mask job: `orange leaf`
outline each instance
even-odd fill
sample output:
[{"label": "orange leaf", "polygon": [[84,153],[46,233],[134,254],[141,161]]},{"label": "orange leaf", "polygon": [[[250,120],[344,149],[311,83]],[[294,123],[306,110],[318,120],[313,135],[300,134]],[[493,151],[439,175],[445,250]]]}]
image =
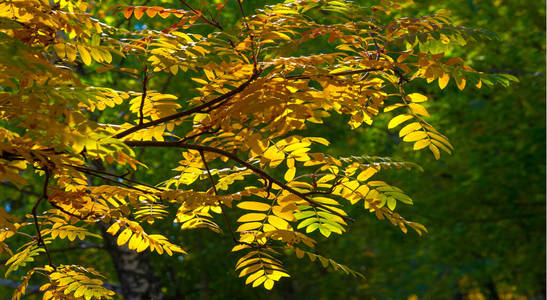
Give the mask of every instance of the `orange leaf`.
[{"label": "orange leaf", "polygon": [[131,16],[134,10],[134,7],[129,7],[125,9],[123,13],[125,18],[129,19]]},{"label": "orange leaf", "polygon": [[155,16],[156,16],[156,14],[160,11],[164,9],[161,7],[151,7],[146,10],[146,14],[151,18]]},{"label": "orange leaf", "polygon": [[170,11],[166,10],[162,10],[158,12],[159,16],[163,18],[167,18],[170,14]]},{"label": "orange leaf", "polygon": [[147,9],[147,7],[139,7],[135,9],[134,14],[135,18],[137,19],[141,19],[144,14],[144,13]]}]

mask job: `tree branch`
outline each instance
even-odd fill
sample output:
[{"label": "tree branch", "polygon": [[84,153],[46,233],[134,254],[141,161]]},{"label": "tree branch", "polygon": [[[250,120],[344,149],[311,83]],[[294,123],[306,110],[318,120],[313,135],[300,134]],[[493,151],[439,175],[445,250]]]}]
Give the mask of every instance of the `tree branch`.
[{"label": "tree branch", "polygon": [[[201,149],[199,152],[202,160],[205,166],[208,176],[209,179],[212,185],[212,188],[215,195],[218,196],[218,191],[217,191],[215,183],[205,158],[204,153]],[[225,223],[229,230],[234,243],[238,243],[238,241],[235,236],[234,232],[233,232],[231,224],[225,212],[221,202],[219,199],[218,204],[221,209],[221,212],[223,216]]]},{"label": "tree branch", "polygon": [[[9,287],[14,288],[14,289],[20,286],[21,283],[19,282],[12,281],[10,280],[0,279],[0,285],[1,285]],[[28,285],[26,289],[26,291],[25,295],[28,296],[40,292],[40,286],[34,285]]]},{"label": "tree branch", "polygon": [[[84,167],[65,164],[65,165],[92,176],[99,176],[99,173],[100,174],[117,178],[124,180],[130,183],[131,183],[148,187],[159,191],[163,191],[163,190],[157,187],[144,183],[137,181],[132,179],[126,178],[127,173],[122,175],[120,175],[112,173],[106,171],[96,170]],[[98,175],[92,174],[90,173],[95,173]]]},{"label": "tree branch", "polygon": [[152,121],[137,125],[119,133],[113,136],[113,138],[121,139],[126,136],[139,130],[157,125],[164,123],[186,116],[201,112],[204,109],[226,100],[230,99],[233,96],[241,92],[247,87],[256,79],[258,78],[262,71],[258,69],[258,71],[253,73],[253,74],[249,79],[239,86],[233,90],[222,95],[208,102],[190,109],[177,113]]},{"label": "tree branch", "polygon": [[42,246],[44,249],[50,266],[52,266],[55,270],[55,267],[52,262],[51,257],[41,234],[40,228],[37,216],[37,209],[42,199],[48,200],[47,192],[48,186],[51,175],[51,172],[48,167],[45,167],[45,177],[42,194],[38,199],[32,209],[32,213],[37,234],[37,242],[38,246]]},{"label": "tree branch", "polygon": [[231,153],[217,148],[207,146],[190,144],[178,142],[143,141],[125,141],[124,143],[131,147],[153,147],[176,148],[182,148],[215,153],[226,157],[246,167],[251,170],[260,177],[265,178],[269,181],[276,184],[285,190],[297,196],[311,205],[315,207],[319,207],[336,215],[347,221],[353,222],[353,219],[347,216],[341,214],[325,206],[310,199],[304,194],[296,190],[282,182],[271,176],[261,169],[256,167],[250,163],[243,160]]},{"label": "tree branch", "polygon": [[185,6],[189,9],[195,14],[199,16],[200,18],[201,19],[208,24],[219,29],[219,30],[223,30],[223,27],[217,22],[212,21],[208,19],[204,16],[202,12],[198,11],[189,5],[186,1],[182,0],[180,0],[181,4]]}]

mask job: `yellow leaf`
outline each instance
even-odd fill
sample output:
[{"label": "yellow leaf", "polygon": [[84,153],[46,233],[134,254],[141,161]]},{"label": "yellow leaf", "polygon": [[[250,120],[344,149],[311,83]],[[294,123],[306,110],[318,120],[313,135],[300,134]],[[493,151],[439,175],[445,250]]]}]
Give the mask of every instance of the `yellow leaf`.
[{"label": "yellow leaf", "polygon": [[112,235],[114,235],[119,231],[120,227],[119,223],[117,222],[113,223],[107,230],[107,234],[108,233]]},{"label": "yellow leaf", "polygon": [[173,35],[181,37],[187,41],[187,42],[192,43],[194,42],[191,37],[186,34],[185,33],[176,31],[176,32],[171,33],[173,34]]},{"label": "yellow leaf", "polygon": [[329,146],[330,142],[324,138],[318,137],[309,137],[311,138],[307,138],[311,141],[316,142],[322,144],[326,146]]},{"label": "yellow leaf", "polygon": [[367,180],[376,173],[378,172],[378,169],[371,167],[368,168],[360,173],[357,177],[358,182],[359,181],[363,181]]},{"label": "yellow leaf", "polygon": [[192,80],[196,82],[204,85],[208,84],[208,82],[200,78],[191,78]]},{"label": "yellow leaf", "polygon": [[439,150],[435,145],[431,144],[430,143],[429,148],[434,155],[435,159],[437,159],[437,161],[440,157],[440,152]]},{"label": "yellow leaf", "polygon": [[209,81],[213,81],[215,79],[215,75],[214,75],[213,71],[207,69],[203,69],[204,72],[206,76]]},{"label": "yellow leaf", "polygon": [[431,140],[429,139],[423,139],[416,142],[413,147],[413,150],[419,150],[424,148],[428,146],[431,142]]},{"label": "yellow leaf", "polygon": [[264,274],[264,270],[260,270],[252,274],[246,279],[245,284],[249,284],[257,279]]},{"label": "yellow leaf", "polygon": [[454,148],[450,143],[446,137],[442,135],[433,132],[429,132],[430,137],[436,140],[440,141],[446,145],[453,150]]},{"label": "yellow leaf", "polygon": [[456,82],[457,86],[459,90],[463,90],[464,89],[466,85],[466,81],[465,77],[462,76],[458,78],[457,77]]},{"label": "yellow leaf", "polygon": [[58,43],[53,45],[54,49],[59,57],[60,58],[62,59],[65,58],[66,54],[65,45],[64,43]]},{"label": "yellow leaf", "polygon": [[451,149],[450,149],[442,143],[436,140],[431,140],[431,142],[439,148],[443,150],[449,154],[453,154],[452,153]]},{"label": "yellow leaf", "polygon": [[252,287],[256,287],[263,283],[267,278],[266,276],[261,276],[263,277],[260,277],[253,282]]},{"label": "yellow leaf", "polygon": [[285,174],[284,177],[284,179],[288,182],[294,179],[295,173],[296,172],[296,168],[289,168]]},{"label": "yellow leaf", "polygon": [[268,222],[273,226],[279,229],[288,229],[290,226],[288,222],[281,218],[273,215],[269,215],[271,216],[268,216]]},{"label": "yellow leaf", "polygon": [[404,115],[399,115],[391,119],[389,123],[388,124],[388,129],[390,129],[396,127],[402,123],[408,120],[413,118],[413,116],[408,114],[402,114]]},{"label": "yellow leaf", "polygon": [[247,222],[260,221],[266,218],[266,214],[260,213],[249,213],[240,217],[237,221],[238,222]]},{"label": "yellow leaf", "polygon": [[132,231],[128,228],[127,228],[123,231],[122,231],[118,237],[117,241],[117,245],[119,246],[123,245],[128,241],[132,234]]},{"label": "yellow leaf", "polygon": [[412,102],[424,102],[428,100],[428,98],[424,95],[417,93],[411,93],[406,96],[406,99]]},{"label": "yellow leaf", "polygon": [[419,104],[413,103],[411,103],[408,105],[412,112],[413,112],[416,114],[417,114],[428,117],[430,116],[425,107]]},{"label": "yellow leaf", "polygon": [[285,34],[280,32],[274,32],[276,31],[272,32],[272,34],[274,34],[281,38],[282,39],[291,41],[289,40],[292,40],[291,37]]},{"label": "yellow leaf", "polygon": [[427,136],[426,132],[422,131],[415,131],[411,133],[410,133],[403,138],[403,141],[410,142],[411,142],[423,139],[423,138],[427,137]]},{"label": "yellow leaf", "polygon": [[270,209],[272,207],[269,205],[264,203],[252,201],[244,201],[246,202],[241,202],[237,204],[237,208],[238,207],[242,209],[249,210],[262,211],[266,211]]},{"label": "yellow leaf", "polygon": [[444,89],[447,85],[450,79],[450,75],[444,72],[443,73],[438,79],[438,82],[440,89]]},{"label": "yellow leaf", "polygon": [[66,48],[65,48],[67,60],[70,62],[72,62],[76,59],[77,53],[76,49],[72,45],[66,44]]},{"label": "yellow leaf", "polygon": [[80,54],[80,56],[82,60],[85,65],[90,65],[91,63],[91,56],[87,49],[82,45],[78,43],[77,47]]},{"label": "yellow leaf", "polygon": [[267,290],[271,290],[272,289],[274,285],[274,281],[270,279],[269,279],[264,282],[264,286]]},{"label": "yellow leaf", "polygon": [[262,223],[260,222],[248,222],[250,223],[245,223],[239,226],[236,231],[238,232],[242,232],[256,229],[260,228],[262,225]]},{"label": "yellow leaf", "polygon": [[400,107],[404,107],[406,105],[402,103],[397,103],[392,105],[391,105],[384,108],[384,112],[388,112],[396,109]]},{"label": "yellow leaf", "polygon": [[421,128],[422,128],[422,125],[418,122],[414,122],[404,126],[399,132],[399,136],[402,137],[408,134],[409,133]]}]

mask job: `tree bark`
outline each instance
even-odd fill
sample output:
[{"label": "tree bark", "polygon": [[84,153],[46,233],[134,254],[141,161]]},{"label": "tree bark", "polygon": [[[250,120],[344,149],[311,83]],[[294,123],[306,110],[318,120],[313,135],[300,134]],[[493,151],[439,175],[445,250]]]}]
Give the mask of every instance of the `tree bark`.
[{"label": "tree bark", "polygon": [[146,253],[138,253],[132,250],[129,250],[127,246],[118,246],[116,242],[116,238],[106,232],[107,227],[101,223],[101,228],[106,250],[107,250],[111,257],[120,283],[121,294],[125,300],[163,300],[165,295],[161,292],[159,279],[156,277],[148,256]]}]

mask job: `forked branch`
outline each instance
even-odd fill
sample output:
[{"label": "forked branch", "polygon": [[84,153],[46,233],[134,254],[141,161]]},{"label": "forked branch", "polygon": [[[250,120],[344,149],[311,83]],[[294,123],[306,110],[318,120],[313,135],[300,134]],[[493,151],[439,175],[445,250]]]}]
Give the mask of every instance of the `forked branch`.
[{"label": "forked branch", "polygon": [[229,99],[235,95],[241,92],[251,84],[255,80],[256,80],[261,73],[261,70],[258,70],[246,81],[242,84],[233,90],[222,95],[210,101],[200,105],[184,111],[180,112],[152,121],[137,125],[119,133],[113,136],[113,138],[121,139],[122,138],[139,130],[147,128],[168,122],[177,119],[194,114],[195,113],[199,113],[208,108],[214,105]]},{"label": "forked branch", "polygon": [[308,198],[305,194],[298,191],[266,173],[266,172],[248,162],[241,159],[235,154],[217,148],[201,145],[190,144],[178,142],[145,141],[124,141],[125,144],[131,147],[152,147],[175,148],[180,148],[215,153],[224,156],[246,167],[251,170],[257,175],[262,178],[266,178],[269,182],[274,183],[281,187],[283,189],[297,196],[314,207],[318,207],[336,215],[347,221],[353,222],[353,219],[347,216],[341,214],[327,207]]}]

